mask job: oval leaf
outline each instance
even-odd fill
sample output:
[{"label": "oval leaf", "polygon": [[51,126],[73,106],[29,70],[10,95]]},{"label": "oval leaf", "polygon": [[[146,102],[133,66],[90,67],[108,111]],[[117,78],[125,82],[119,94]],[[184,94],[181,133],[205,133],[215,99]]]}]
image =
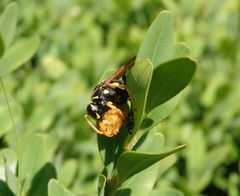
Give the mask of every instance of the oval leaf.
[{"label": "oval leaf", "polygon": [[[132,176],[122,183],[121,185],[115,193],[114,195],[122,195],[120,196],[129,195],[130,192],[131,194],[132,195],[139,195],[146,194],[151,191],[154,185],[158,174],[159,166],[158,164],[154,164],[146,169]],[[163,149],[164,137],[159,131],[158,128],[153,128],[142,136],[134,146],[133,150],[135,150],[141,152],[156,153],[154,154],[161,153]],[[127,167],[131,167],[133,166],[129,166]]]},{"label": "oval leaf", "polygon": [[36,195],[47,196],[48,194],[48,183],[52,178],[56,178],[56,170],[52,164],[50,163],[46,163],[37,173],[34,177],[31,183],[31,187],[30,190],[27,195]]},{"label": "oval leaf", "polygon": [[145,109],[146,101],[149,87],[150,83],[152,77],[153,67],[150,61],[148,60],[143,60],[135,64],[127,76],[127,83],[128,89],[133,100],[134,121],[134,128],[133,132],[135,132],[140,126],[143,116]]},{"label": "oval leaf", "polygon": [[70,186],[73,181],[75,176],[77,172],[78,164],[76,160],[74,159],[68,159],[70,160],[66,160],[59,170],[58,173],[58,180],[63,184],[66,186]]},{"label": "oval leaf", "polygon": [[17,21],[17,16],[18,8],[16,2],[9,4],[7,8],[4,11],[0,18],[0,32],[2,36],[3,42],[6,49],[9,44],[10,44],[13,39],[15,33]]},{"label": "oval leaf", "polygon": [[29,190],[32,179],[48,160],[50,155],[49,154],[49,146],[47,143],[47,139],[46,135],[38,135],[31,133],[26,133],[28,134],[21,135],[19,142],[19,177],[22,184],[23,182],[23,190],[25,191]]},{"label": "oval leaf", "polygon": [[174,97],[166,102],[158,106],[148,113],[147,117],[143,120],[143,122],[141,126],[141,129],[150,129],[158,124],[164,119],[168,117],[169,115],[175,108],[179,102],[181,95],[182,94],[178,94],[178,95]]},{"label": "oval leaf", "polygon": [[138,53],[136,62],[146,59],[150,59],[153,65],[153,68],[157,67],[161,62],[167,61],[171,57],[173,48],[172,44],[173,40],[173,18],[170,12],[166,11],[162,11],[156,18],[151,25],[141,45]]},{"label": "oval leaf", "polygon": [[[169,115],[174,109],[177,105],[181,97],[181,94],[178,94],[178,95],[172,98],[166,102],[158,106],[148,113],[147,117],[145,118],[143,122],[142,121],[141,129],[150,129],[160,123],[161,121],[162,120],[169,116]],[[181,42],[177,44],[176,44],[174,48],[173,55],[175,57],[179,57],[191,55],[189,49],[185,43]]]},{"label": "oval leaf", "polygon": [[185,146],[186,145],[182,145],[177,147],[172,150],[165,153],[157,154],[153,154],[143,153],[131,151],[123,153],[119,158],[118,162],[117,163],[117,169],[120,181],[121,182],[122,182],[135,174],[145,169],[162,159],[184,148]]},{"label": "oval leaf", "polygon": [[10,190],[15,194],[17,193],[17,180],[16,175],[17,161],[17,157],[14,151],[10,149],[4,149],[0,151],[0,179],[6,181],[7,184]]},{"label": "oval leaf", "polygon": [[36,51],[38,47],[39,43],[39,38],[37,37],[33,37],[26,40],[22,40],[17,43],[18,44],[13,45],[10,49],[5,52],[3,56],[0,60],[0,77],[1,77],[10,73],[19,67],[32,57]]},{"label": "oval leaf", "polygon": [[189,56],[190,54],[190,50],[188,46],[183,42],[181,42],[177,43],[174,47],[173,53],[173,57],[176,57],[174,58],[178,57]]},{"label": "oval leaf", "polygon": [[73,196],[75,195],[68,190],[61,184],[56,180],[55,179],[51,179],[49,183],[48,184],[48,195],[51,196]]},{"label": "oval leaf", "polygon": [[156,68],[153,73],[152,79],[149,90],[147,104],[146,109],[147,113],[159,105],[167,101],[171,98],[178,94],[181,90],[183,90],[190,81],[192,78],[195,72],[196,68],[196,61],[188,57],[181,57],[164,63]]}]

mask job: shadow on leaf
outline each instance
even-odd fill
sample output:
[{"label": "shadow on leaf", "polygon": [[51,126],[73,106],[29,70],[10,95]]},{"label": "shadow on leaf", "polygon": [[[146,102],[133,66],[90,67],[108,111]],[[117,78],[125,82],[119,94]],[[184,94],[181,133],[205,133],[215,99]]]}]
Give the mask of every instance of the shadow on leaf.
[{"label": "shadow on leaf", "polygon": [[0,181],[0,195],[7,196],[14,196],[14,195],[11,191],[6,183],[7,182],[5,182],[1,180]]},{"label": "shadow on leaf", "polygon": [[127,188],[128,189],[121,189],[117,190],[114,194],[114,196],[122,196],[120,195],[125,196],[131,196],[131,189]]},{"label": "shadow on leaf", "polygon": [[28,193],[28,195],[32,195],[47,196],[48,194],[48,183],[50,179],[55,178],[56,178],[57,174],[56,175],[56,170],[52,164],[50,163],[46,163],[37,173],[33,179],[32,182],[31,187]]}]

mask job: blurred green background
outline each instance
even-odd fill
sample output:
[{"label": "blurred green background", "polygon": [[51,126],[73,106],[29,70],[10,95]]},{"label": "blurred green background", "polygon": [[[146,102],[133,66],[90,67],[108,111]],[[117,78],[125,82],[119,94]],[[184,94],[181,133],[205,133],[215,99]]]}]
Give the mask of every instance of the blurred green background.
[{"label": "blurred green background", "polygon": [[[96,194],[97,174],[101,172],[103,166],[98,153],[95,133],[85,123],[83,116],[93,88],[99,80],[101,74],[110,68],[115,68],[136,54],[139,46],[149,26],[158,13],[163,10],[169,10],[174,14],[175,42],[183,41],[189,46],[192,56],[198,60],[199,66],[195,77],[190,86],[185,89],[180,103],[176,109],[161,127],[166,139],[166,146],[171,147],[180,144],[187,144],[187,148],[175,158],[167,160],[166,165],[172,165],[160,176],[156,186],[169,186],[180,190],[186,195],[224,195],[237,196],[240,192],[239,168],[240,146],[240,16],[240,4],[238,0],[139,0],[134,1],[120,0],[44,0],[40,1],[18,0],[19,9],[18,18],[17,36],[39,35],[41,39],[39,50],[32,60],[12,74],[3,78],[14,114],[18,129],[22,132],[37,132],[44,133],[51,143],[49,160],[56,168],[59,181],[76,194]],[[0,111],[0,147],[14,147],[13,128],[6,108]],[[12,1],[8,0],[2,0],[0,4],[1,12]],[[4,96],[1,88],[0,93],[0,104],[4,103]]]}]

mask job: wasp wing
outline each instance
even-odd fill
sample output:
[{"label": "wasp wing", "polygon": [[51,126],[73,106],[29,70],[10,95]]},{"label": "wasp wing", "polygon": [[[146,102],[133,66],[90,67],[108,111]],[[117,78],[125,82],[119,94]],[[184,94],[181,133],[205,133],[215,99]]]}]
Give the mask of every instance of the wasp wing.
[{"label": "wasp wing", "polygon": [[111,76],[103,82],[103,85],[107,85],[108,84],[113,80],[118,79],[123,76],[123,75],[127,73],[127,72],[135,63],[136,56],[134,56],[134,57],[130,59],[127,63],[122,66],[115,72],[114,72],[112,76]]}]

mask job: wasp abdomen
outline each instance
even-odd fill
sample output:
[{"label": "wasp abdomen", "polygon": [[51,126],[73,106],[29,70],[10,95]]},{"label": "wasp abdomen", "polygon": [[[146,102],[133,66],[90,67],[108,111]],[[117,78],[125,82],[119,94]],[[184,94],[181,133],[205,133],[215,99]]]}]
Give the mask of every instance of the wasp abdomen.
[{"label": "wasp abdomen", "polygon": [[101,121],[99,121],[98,125],[101,132],[105,135],[109,137],[111,137],[117,135],[125,120],[126,116],[125,112],[116,108],[117,109],[111,109],[104,113],[103,117],[102,117]]}]

